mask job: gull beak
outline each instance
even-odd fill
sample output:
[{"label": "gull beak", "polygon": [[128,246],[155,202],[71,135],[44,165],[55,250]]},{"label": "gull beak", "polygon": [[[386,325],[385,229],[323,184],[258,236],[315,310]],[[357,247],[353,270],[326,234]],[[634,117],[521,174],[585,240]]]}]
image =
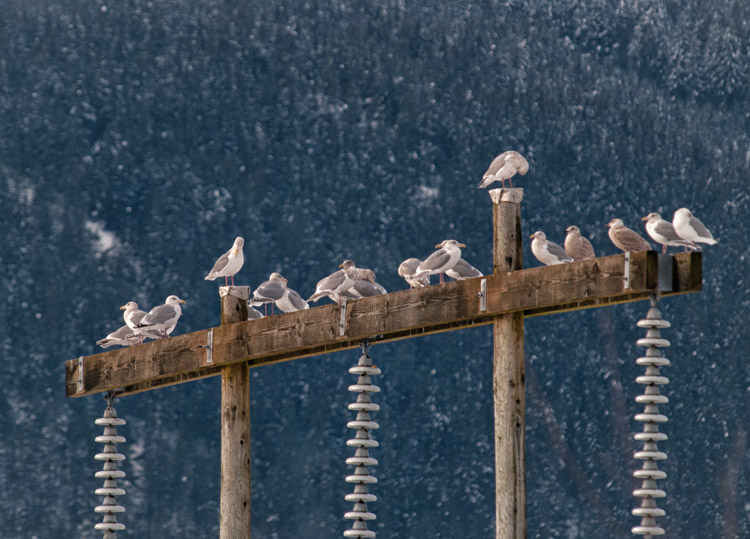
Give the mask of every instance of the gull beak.
[{"label": "gull beak", "polygon": [[186,301],[181,299],[180,298],[179,303],[186,304]]},{"label": "gull beak", "polygon": [[466,248],[466,245],[465,245],[461,243],[459,243],[458,246],[462,248]]},{"label": "gull beak", "polygon": [[533,234],[528,237],[532,238],[536,238],[537,237],[536,234]]},{"label": "gull beak", "polygon": [[124,305],[118,308],[121,310],[126,310],[126,306]]},{"label": "gull beak", "polygon": [[338,266],[339,268],[343,268],[344,267],[343,264],[343,263]]},{"label": "gull beak", "polygon": [[642,219],[642,221],[647,221],[649,220],[648,216],[644,216]]}]

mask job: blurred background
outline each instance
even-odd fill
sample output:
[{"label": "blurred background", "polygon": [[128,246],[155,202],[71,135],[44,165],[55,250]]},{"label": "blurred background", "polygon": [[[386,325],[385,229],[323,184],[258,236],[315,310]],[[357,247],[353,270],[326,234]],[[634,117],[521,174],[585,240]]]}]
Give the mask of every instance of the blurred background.
[{"label": "blurred background", "polygon": [[[510,148],[525,154],[532,169],[514,184],[525,188],[521,220],[525,237],[539,229],[561,244],[566,226],[576,224],[601,255],[616,254],[604,227],[615,216],[645,234],[640,217],[657,210],[669,220],[678,207],[689,207],[721,241],[703,252],[704,292],[666,299],[659,306],[672,328],[661,333],[671,342],[666,426],[665,499],[667,537],[750,537],[747,437],[750,381],[747,356],[749,185],[750,4],[741,1],[571,0],[482,1],[322,0],[158,0],[5,0],[0,25],[0,332],[4,359],[0,377],[0,535],[7,538],[94,537],[99,444],[93,443],[106,402],[100,397],[64,398],[64,360],[99,352],[94,342],[123,324],[119,307],[131,299],[148,309],[175,293],[188,301],[174,335],[219,325],[218,285],[202,279],[238,234],[245,238],[245,264],[235,283],[254,287],[279,270],[304,297],[346,257],[374,270],[387,290],[407,288],[395,271],[405,257],[426,257],[442,239],[454,238],[468,245],[463,256],[486,274],[492,270],[492,202],[477,185],[493,157]],[[526,323],[528,537],[539,538],[627,537],[639,520],[632,516],[637,424],[637,338],[649,304],[641,303],[529,319]],[[494,500],[491,326],[372,347],[373,361],[381,367],[375,476],[375,529],[384,539],[494,537]],[[347,419],[356,350],[255,369],[251,374],[253,538],[336,538],[347,528]],[[118,399],[125,460],[124,537],[218,537],[220,380],[213,378]],[[526,239],[525,266],[536,266]]]}]

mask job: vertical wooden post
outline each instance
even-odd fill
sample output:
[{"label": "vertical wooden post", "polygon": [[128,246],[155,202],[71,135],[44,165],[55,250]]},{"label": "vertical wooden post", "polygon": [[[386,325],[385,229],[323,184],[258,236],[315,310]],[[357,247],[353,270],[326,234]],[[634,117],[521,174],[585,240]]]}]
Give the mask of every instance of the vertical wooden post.
[{"label": "vertical wooden post", "polygon": [[[220,539],[250,539],[251,506],[250,467],[250,415],[249,368],[245,363],[222,368],[221,397],[221,458]],[[249,293],[249,287],[222,287],[220,291],[221,299],[221,325],[248,320],[248,309],[247,300]]]},{"label": "vertical wooden post", "polygon": [[[524,322],[522,313],[497,316],[494,322],[494,348],[493,381],[495,428],[496,523],[496,539],[521,539],[526,537],[525,458],[525,385],[524,362]],[[493,216],[494,234],[493,251],[494,273],[505,272],[522,269],[522,246],[520,208],[523,193],[522,189],[502,189],[492,194],[494,205]]]}]

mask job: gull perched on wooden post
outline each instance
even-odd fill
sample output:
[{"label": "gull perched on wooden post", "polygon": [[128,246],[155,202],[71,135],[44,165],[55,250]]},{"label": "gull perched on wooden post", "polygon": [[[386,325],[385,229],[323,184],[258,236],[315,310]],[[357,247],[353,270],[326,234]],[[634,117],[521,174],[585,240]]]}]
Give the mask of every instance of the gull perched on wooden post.
[{"label": "gull perched on wooden post", "polygon": [[621,219],[615,217],[605,226],[609,227],[608,235],[613,244],[624,252],[634,252],[651,250],[651,245],[641,236],[633,230],[625,226]]},{"label": "gull perched on wooden post", "polygon": [[234,275],[239,272],[243,265],[244,261],[243,249],[244,243],[244,239],[238,236],[235,240],[230,250],[225,253],[218,259],[210,272],[204,279],[212,281],[219,277],[225,277],[225,286],[228,286],[228,280],[231,276],[232,286],[234,286]]},{"label": "gull perched on wooden post", "polygon": [[174,329],[181,315],[181,309],[180,304],[185,304],[186,302],[175,295],[171,295],[166,298],[165,304],[155,307],[149,311],[139,324],[135,327],[136,331],[141,333],[158,331],[162,338],[167,338]]},{"label": "gull perched on wooden post", "polygon": [[545,232],[537,231],[530,236],[533,240],[531,244],[531,250],[535,257],[541,262],[546,265],[553,265],[568,262],[572,262],[573,260],[560,245],[547,240]]},{"label": "gull perched on wooden post", "polygon": [[690,210],[686,208],[680,208],[675,213],[673,219],[673,226],[678,235],[683,239],[690,242],[699,243],[705,243],[712,246],[718,242],[711,233],[699,219],[695,218]]},{"label": "gull perched on wooden post", "polygon": [[498,156],[493,160],[488,169],[484,174],[482,180],[478,186],[480,188],[485,188],[494,182],[501,181],[504,188],[506,178],[510,183],[512,189],[512,177],[517,173],[520,175],[525,175],[529,169],[528,161],[517,151],[510,150],[503,153]]},{"label": "gull perched on wooden post", "polygon": [[592,259],[596,257],[595,252],[591,243],[586,237],[582,236],[579,227],[573,225],[568,227],[566,230],[566,236],[564,242],[564,248],[567,254],[574,260]]},{"label": "gull perched on wooden post", "polygon": [[653,240],[662,245],[662,254],[667,254],[667,246],[673,246],[696,247],[694,243],[683,239],[678,235],[673,225],[663,219],[659,213],[653,212],[642,218],[646,223],[645,227],[648,234]]},{"label": "gull perched on wooden post", "polygon": [[440,283],[444,282],[443,274],[447,271],[453,268],[461,257],[461,248],[465,248],[465,245],[453,239],[448,239],[436,245],[437,250],[418,266],[413,278],[416,279],[426,275],[433,275],[438,274]]},{"label": "gull perched on wooden post", "polygon": [[315,293],[307,300],[308,302],[315,301],[323,297],[327,296],[340,305],[344,302],[343,292],[347,291],[352,287],[358,276],[357,269],[354,262],[350,260],[346,260],[339,265],[341,269],[319,281],[317,284]]},{"label": "gull perched on wooden post", "polygon": [[404,278],[411,288],[420,288],[429,286],[430,282],[430,275],[423,275],[418,278],[413,277],[422,261],[417,258],[408,258],[399,265],[398,274]]}]

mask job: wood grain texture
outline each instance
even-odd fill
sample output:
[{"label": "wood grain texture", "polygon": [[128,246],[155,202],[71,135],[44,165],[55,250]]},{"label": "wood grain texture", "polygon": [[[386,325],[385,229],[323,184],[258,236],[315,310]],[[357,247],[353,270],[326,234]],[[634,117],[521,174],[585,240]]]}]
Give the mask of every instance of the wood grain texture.
[{"label": "wood grain texture", "polygon": [[[331,304],[306,310],[213,328],[213,364],[206,364],[208,329],[127,348],[111,350],[84,358],[83,390],[77,390],[78,359],[66,361],[66,394],[74,398],[114,389],[121,394],[128,394],[220,374],[220,366],[244,361],[253,367],[357,347],[365,338],[374,343],[392,341],[493,323],[496,316],[520,311],[527,317],[646,299],[657,288],[658,258],[656,251],[632,253],[631,266],[631,289],[623,290],[624,255],[616,255],[553,266],[538,267],[487,276],[487,310],[481,313],[479,295],[481,278],[435,285],[425,288],[400,291],[350,302],[347,309],[346,335],[338,336],[339,306]],[[701,253],[680,253],[675,255],[675,274],[672,292],[662,292],[661,297],[699,291],[701,286]]]},{"label": "wood grain texture", "polygon": [[[526,537],[525,429],[524,321],[523,311],[517,311],[495,317],[493,331],[493,383],[496,497],[496,539],[521,539]],[[510,272],[511,276],[519,274],[522,267],[522,238],[520,204],[512,202],[501,202],[494,205],[493,219],[494,231],[493,261],[495,272]],[[518,292],[524,293],[529,290],[528,286]],[[540,288],[532,292],[538,296]]]},{"label": "wood grain texture", "polygon": [[[251,493],[250,417],[249,368],[244,362],[223,367],[221,371],[222,378],[221,391],[221,465],[220,488],[220,539],[250,539]],[[223,326],[246,321],[248,314],[247,300],[230,295],[221,296],[221,320]]]}]

